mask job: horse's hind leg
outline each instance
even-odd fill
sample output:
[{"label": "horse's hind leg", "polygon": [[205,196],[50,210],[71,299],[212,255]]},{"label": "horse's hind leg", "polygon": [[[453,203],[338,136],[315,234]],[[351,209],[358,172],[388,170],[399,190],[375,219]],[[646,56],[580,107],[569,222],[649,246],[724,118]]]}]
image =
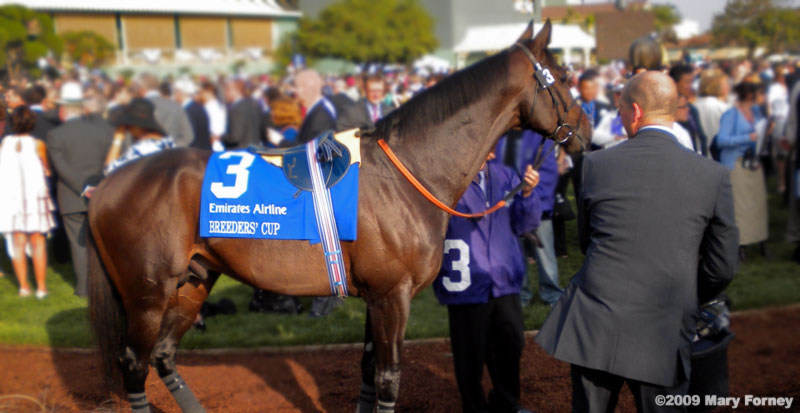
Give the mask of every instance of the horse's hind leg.
[{"label": "horse's hind leg", "polygon": [[206,412],[203,407],[178,372],[176,365],[176,353],[181,338],[191,326],[218,277],[220,273],[209,273],[208,277],[203,280],[191,278],[177,290],[170,299],[167,310],[163,320],[159,339],[153,351],[153,364],[163,382],[171,393],[183,412],[192,413]]},{"label": "horse's hind leg", "polygon": [[119,360],[119,367],[122,372],[124,388],[127,393],[131,408],[134,413],[149,413],[150,409],[145,392],[145,384],[149,369],[149,364],[151,353],[159,335],[159,328],[166,306],[167,298],[156,294],[145,297],[141,297],[131,300],[130,305],[125,306],[127,317],[127,343]]},{"label": "horse's hind leg", "polygon": [[400,359],[404,334],[409,314],[411,295],[409,285],[399,285],[387,295],[382,297],[373,297],[368,303],[375,348],[375,375],[374,379],[377,396],[377,404],[376,411],[382,413],[390,413],[394,412],[399,390],[400,374]]}]

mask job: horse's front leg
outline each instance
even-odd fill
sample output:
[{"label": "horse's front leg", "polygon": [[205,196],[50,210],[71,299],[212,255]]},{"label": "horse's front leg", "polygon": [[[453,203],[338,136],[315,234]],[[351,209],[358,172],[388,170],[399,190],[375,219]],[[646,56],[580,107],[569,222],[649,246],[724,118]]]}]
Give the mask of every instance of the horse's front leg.
[{"label": "horse's front leg", "polygon": [[[371,326],[375,360],[374,383],[377,399],[376,412],[391,413],[395,411],[395,404],[398,396],[400,377],[400,360],[404,335],[409,314],[411,295],[410,285],[400,284],[385,295],[372,297],[368,301],[368,321]],[[369,377],[365,374],[362,387],[362,399],[368,385]],[[369,343],[365,343],[365,358],[369,357]],[[361,401],[359,407],[359,412],[363,411]],[[362,367],[368,366],[364,361],[362,363]]]},{"label": "horse's front leg", "polygon": [[374,338],[372,332],[371,318],[369,308],[366,310],[365,330],[364,345],[361,364],[362,380],[361,388],[357,406],[356,413],[372,413],[375,407],[376,399],[377,396],[375,386],[375,351]]}]

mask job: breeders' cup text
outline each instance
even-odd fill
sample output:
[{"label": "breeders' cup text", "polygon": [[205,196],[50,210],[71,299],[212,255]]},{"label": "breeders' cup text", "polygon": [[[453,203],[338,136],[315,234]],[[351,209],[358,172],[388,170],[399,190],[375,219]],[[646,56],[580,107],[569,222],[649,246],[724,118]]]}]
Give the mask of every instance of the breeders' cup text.
[{"label": "breeders' cup text", "polygon": [[217,221],[213,220],[209,222],[209,233],[216,234],[228,234],[251,235],[256,234],[256,231],[260,231],[262,235],[277,236],[280,229],[280,223],[270,222],[265,222],[261,223],[250,221]]}]

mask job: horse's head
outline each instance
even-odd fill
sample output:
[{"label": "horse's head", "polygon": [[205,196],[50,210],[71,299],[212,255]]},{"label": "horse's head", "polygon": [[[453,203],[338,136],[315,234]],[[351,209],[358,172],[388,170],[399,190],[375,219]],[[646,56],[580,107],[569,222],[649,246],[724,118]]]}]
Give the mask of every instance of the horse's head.
[{"label": "horse's head", "polygon": [[552,27],[549,18],[537,35],[533,37],[533,22],[510,49],[512,65],[522,70],[513,70],[513,76],[524,76],[524,95],[520,104],[521,123],[545,136],[563,144],[569,152],[577,152],[588,147],[591,141],[591,125],[580,105],[574,101],[566,84],[569,73],[565,68],[557,64],[556,60],[547,48],[550,41]]}]

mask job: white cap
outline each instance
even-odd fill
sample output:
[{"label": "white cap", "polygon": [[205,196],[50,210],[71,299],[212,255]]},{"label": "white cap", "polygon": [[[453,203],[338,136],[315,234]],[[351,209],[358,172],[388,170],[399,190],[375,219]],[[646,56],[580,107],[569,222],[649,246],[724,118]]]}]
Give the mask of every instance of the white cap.
[{"label": "white cap", "polygon": [[83,102],[83,94],[81,85],[77,82],[73,81],[68,81],[63,84],[60,91],[60,104],[77,104]]}]

